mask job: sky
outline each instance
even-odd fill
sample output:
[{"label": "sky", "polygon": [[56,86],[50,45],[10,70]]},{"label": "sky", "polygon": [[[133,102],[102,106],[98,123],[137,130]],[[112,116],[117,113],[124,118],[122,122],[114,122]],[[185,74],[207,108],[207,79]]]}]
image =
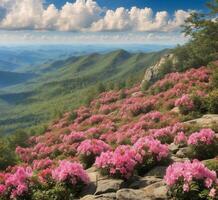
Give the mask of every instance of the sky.
[{"label": "sky", "polygon": [[183,43],[188,40],[181,32],[181,26],[192,11],[206,11],[205,4],[207,0],[67,0],[0,0],[0,43],[6,44],[15,43],[104,43],[127,43],[172,44]]}]

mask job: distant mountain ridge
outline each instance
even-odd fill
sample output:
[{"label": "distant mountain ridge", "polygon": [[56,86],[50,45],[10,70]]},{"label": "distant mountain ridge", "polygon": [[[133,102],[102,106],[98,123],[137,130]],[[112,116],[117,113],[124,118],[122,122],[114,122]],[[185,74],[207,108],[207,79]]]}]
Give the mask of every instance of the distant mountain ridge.
[{"label": "distant mountain ridge", "polygon": [[[146,68],[154,64],[164,55],[170,50],[166,49],[159,52],[145,53],[130,53],[124,50],[119,50],[103,54],[96,53],[82,56],[74,57],[53,62],[53,63],[35,68],[30,72],[33,74],[37,74],[37,76],[31,78],[24,82],[14,86],[4,88],[4,90],[0,91],[0,111],[2,108],[2,114],[0,117],[0,129],[3,129],[3,133],[9,133],[21,127],[24,128],[39,124],[50,120],[54,117],[54,113],[66,111],[77,107],[83,103],[87,97],[91,88],[96,87],[96,83],[109,83],[113,84],[119,82],[126,81],[128,77],[137,77],[143,75]],[[4,109],[6,104],[8,109]],[[14,124],[10,124],[12,120]]]}]

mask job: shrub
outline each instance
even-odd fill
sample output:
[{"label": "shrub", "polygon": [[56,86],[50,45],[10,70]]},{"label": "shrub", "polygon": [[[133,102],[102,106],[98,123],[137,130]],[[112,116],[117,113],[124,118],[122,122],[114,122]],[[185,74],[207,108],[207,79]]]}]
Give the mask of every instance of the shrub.
[{"label": "shrub", "polygon": [[120,146],[116,148],[114,152],[109,151],[107,152],[102,153],[99,157],[96,158],[95,166],[100,169],[101,173],[104,175],[109,175],[115,178],[122,178],[127,179],[131,177],[133,175],[135,167],[137,163],[135,159],[136,153],[137,152],[130,147],[131,146],[125,145],[120,145]]},{"label": "shrub", "polygon": [[191,198],[193,200],[206,200],[217,199],[217,176],[215,171],[211,171],[207,168],[200,162],[197,160],[192,161],[194,162],[186,161],[183,163],[175,163],[168,167],[166,171],[166,174],[164,178],[166,182],[170,189],[170,196],[171,196],[179,200],[186,200]]},{"label": "shrub", "polygon": [[214,131],[210,129],[203,129],[198,132],[196,132],[190,135],[188,139],[188,145],[190,146],[191,150],[191,157],[201,159],[207,159],[212,158],[217,155],[218,151],[218,142]]},{"label": "shrub", "polygon": [[66,187],[67,188],[71,188],[71,190],[75,193],[79,192],[82,188],[83,186],[88,184],[89,182],[89,178],[82,166],[81,164],[75,162],[73,163],[69,161],[64,160],[59,162],[59,166],[55,169],[52,172],[52,178],[59,183],[64,183]]},{"label": "shrub", "polygon": [[141,138],[134,144],[133,148],[136,150],[137,154],[135,155],[137,155],[136,159],[138,163],[137,168],[139,174],[142,175],[154,166],[159,162],[167,158],[169,154],[169,150],[167,146],[168,145],[161,144],[161,142],[152,138],[153,137],[143,137],[145,138]]},{"label": "shrub", "polygon": [[11,173],[5,174],[4,181],[0,188],[2,189],[1,193],[3,193],[2,198],[5,199],[25,199],[29,199],[31,195],[30,187],[30,183],[32,175],[32,169],[28,167],[27,168],[21,167],[17,167],[16,171],[13,173]]},{"label": "shrub", "polygon": [[85,140],[78,146],[77,151],[79,156],[85,167],[86,168],[87,168],[91,167],[94,162],[95,162],[95,158],[101,154],[101,153],[106,151],[110,149],[109,145],[102,141],[103,140],[92,139],[89,139]]},{"label": "shrub", "polygon": [[189,95],[186,94],[184,95],[180,98],[175,101],[175,106],[178,106],[180,110],[181,113],[183,114],[187,114],[194,109],[194,104],[192,100],[189,96]]}]

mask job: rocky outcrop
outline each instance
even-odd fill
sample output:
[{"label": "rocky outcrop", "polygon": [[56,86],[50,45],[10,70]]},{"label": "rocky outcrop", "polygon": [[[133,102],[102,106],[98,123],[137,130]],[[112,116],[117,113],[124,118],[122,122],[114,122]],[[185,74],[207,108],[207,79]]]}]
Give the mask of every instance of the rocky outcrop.
[{"label": "rocky outcrop", "polygon": [[199,127],[200,128],[212,128],[215,126],[213,125],[218,125],[218,114],[209,114],[205,115],[200,118],[184,122],[184,124],[189,125],[195,125]]},{"label": "rocky outcrop", "polygon": [[141,84],[142,86],[145,83],[151,83],[155,81],[156,81],[159,76],[161,66],[165,63],[166,63],[167,60],[170,60],[171,61],[173,65],[172,67],[175,66],[178,61],[177,60],[175,56],[173,55],[175,54],[167,54],[161,58],[155,65],[151,66],[146,69],[144,77]]}]

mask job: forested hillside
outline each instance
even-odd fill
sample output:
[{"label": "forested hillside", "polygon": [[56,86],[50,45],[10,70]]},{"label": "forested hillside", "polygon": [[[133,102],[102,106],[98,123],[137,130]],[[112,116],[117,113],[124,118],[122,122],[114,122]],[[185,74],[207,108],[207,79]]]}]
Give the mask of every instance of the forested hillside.
[{"label": "forested hillside", "polygon": [[[72,57],[65,60],[57,61],[51,64],[37,68],[34,72],[37,76],[36,78],[32,78],[24,84],[19,84],[15,86],[6,88],[0,92],[0,107],[1,111],[0,120],[0,124],[1,134],[10,133],[19,128],[29,128],[36,125],[41,128],[41,124],[46,124],[50,120],[59,117],[63,111],[75,108],[80,105],[88,103],[94,96],[100,92],[110,89],[130,87],[131,86],[142,78],[145,69],[159,60],[168,50],[152,53],[132,53],[122,50],[115,51],[105,54],[93,54],[77,57]],[[11,79],[7,79],[8,83]]]}]

